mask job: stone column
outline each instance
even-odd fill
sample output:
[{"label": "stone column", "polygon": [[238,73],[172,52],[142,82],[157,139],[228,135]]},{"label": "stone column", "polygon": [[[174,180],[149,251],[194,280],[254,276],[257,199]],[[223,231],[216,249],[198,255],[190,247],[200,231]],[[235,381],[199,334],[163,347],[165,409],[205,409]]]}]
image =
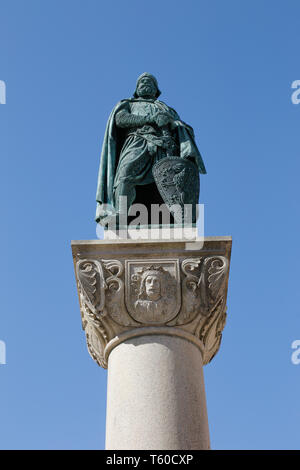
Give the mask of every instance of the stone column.
[{"label": "stone column", "polygon": [[210,362],[219,348],[226,315],[226,302],[231,246],[231,237],[210,237],[205,239],[203,247],[196,242],[174,241],[83,241],[71,242],[83,325],[90,354],[99,365],[108,369],[106,440],[106,449],[186,450],[210,448],[204,383],[202,365]]}]

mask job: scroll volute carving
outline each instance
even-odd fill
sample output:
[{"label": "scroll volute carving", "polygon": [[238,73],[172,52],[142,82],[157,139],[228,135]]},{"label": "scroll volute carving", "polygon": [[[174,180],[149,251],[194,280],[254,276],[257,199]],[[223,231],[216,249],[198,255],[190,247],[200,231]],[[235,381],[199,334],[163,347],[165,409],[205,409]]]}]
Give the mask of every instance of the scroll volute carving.
[{"label": "scroll volute carving", "polygon": [[205,318],[204,321],[200,321],[196,330],[195,333],[203,343],[204,347],[203,356],[203,363],[206,364],[210,362],[219,350],[220,345],[222,337],[222,332],[224,328],[226,321],[226,307],[224,299],[220,298],[216,305],[208,317]]},{"label": "scroll volute carving", "polygon": [[81,298],[89,309],[94,315],[98,315],[103,311],[105,303],[105,289],[107,289],[107,285],[104,279],[103,271],[102,266],[100,262],[95,260],[79,260],[76,267],[77,271],[77,276],[79,284],[79,290]]},{"label": "scroll volute carving", "polygon": [[117,260],[99,260],[83,259],[76,262],[76,273],[77,277],[83,328],[85,331],[88,350],[93,359],[101,366],[106,368],[107,365],[104,359],[104,351],[107,344],[110,340],[129,326],[133,326],[135,322],[131,319],[126,310],[124,302],[124,282],[122,278],[124,270],[122,263]]},{"label": "scroll volute carving", "polygon": [[[85,330],[88,349],[94,360],[103,367],[107,367],[104,357],[104,350],[109,341],[124,331],[153,324],[179,327],[199,338],[204,346],[204,363],[209,362],[216,353],[219,347],[226,316],[226,297],[229,261],[225,256],[209,256],[211,257],[187,258],[180,263],[178,259],[132,260],[102,260],[81,259],[77,261],[76,268],[83,328]],[[143,290],[143,279],[145,284]],[[157,285],[152,285],[156,281]]]},{"label": "scroll volute carving", "polygon": [[78,282],[79,293],[83,328],[85,331],[88,350],[92,358],[102,367],[106,367],[104,359],[104,349],[107,343],[107,333],[102,318],[105,314],[105,291],[107,288],[104,277],[101,262],[94,260],[79,260],[76,265],[76,271]]},{"label": "scroll volute carving", "polygon": [[107,286],[106,297],[106,308],[109,315],[111,319],[119,325],[123,326],[127,326],[135,324],[128,314],[125,305],[124,282],[122,278],[124,273],[124,268],[121,262],[117,260],[103,260],[103,264],[105,271],[108,275],[105,280]]},{"label": "scroll volute carving", "polygon": [[219,301],[226,294],[226,282],[229,264],[227,258],[223,256],[216,256],[212,257],[189,258],[182,261],[181,268],[184,276],[182,282],[182,293],[183,299],[181,311],[177,319],[176,325],[184,324],[192,321],[199,315],[206,317],[210,315]]}]

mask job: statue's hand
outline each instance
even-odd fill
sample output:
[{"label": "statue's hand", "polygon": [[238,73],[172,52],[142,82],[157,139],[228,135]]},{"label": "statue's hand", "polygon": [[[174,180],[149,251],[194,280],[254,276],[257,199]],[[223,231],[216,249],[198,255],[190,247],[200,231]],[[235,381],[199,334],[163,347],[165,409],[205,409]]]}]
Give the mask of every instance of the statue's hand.
[{"label": "statue's hand", "polygon": [[169,115],[162,113],[158,113],[154,118],[156,123],[158,127],[162,127],[167,125],[168,123],[172,121],[172,119]]}]

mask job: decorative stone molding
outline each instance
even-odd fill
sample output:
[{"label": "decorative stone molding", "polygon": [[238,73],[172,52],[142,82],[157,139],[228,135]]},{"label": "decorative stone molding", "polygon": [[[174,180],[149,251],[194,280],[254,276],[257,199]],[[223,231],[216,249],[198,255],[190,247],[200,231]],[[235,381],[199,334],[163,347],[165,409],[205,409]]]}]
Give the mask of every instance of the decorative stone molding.
[{"label": "decorative stone molding", "polygon": [[[170,334],[183,337],[197,344],[201,350],[204,364],[208,363],[218,351],[226,318],[226,302],[231,242],[225,238],[218,249],[209,249],[209,239],[201,250],[185,250],[184,242],[167,242],[139,243],[139,251],[133,241],[128,241],[126,251],[124,243],[113,243],[95,241],[93,248],[90,242],[87,249],[82,249],[84,242],[73,242],[73,252],[83,329],[85,330],[88,350],[93,359],[101,366],[106,368],[109,351],[125,338],[150,334]],[[117,259],[110,258],[109,250],[113,251]]]}]

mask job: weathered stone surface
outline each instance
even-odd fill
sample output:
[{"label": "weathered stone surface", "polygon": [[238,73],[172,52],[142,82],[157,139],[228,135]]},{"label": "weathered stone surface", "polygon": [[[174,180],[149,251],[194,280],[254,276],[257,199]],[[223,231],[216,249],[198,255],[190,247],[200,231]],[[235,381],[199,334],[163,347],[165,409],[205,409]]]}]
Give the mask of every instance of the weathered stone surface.
[{"label": "weathered stone surface", "polygon": [[164,450],[189,449],[209,449],[210,445],[201,352],[197,345],[176,336],[156,335],[151,337],[147,334],[124,341],[113,349],[109,357],[107,399],[106,440],[106,449]]},{"label": "weathered stone surface", "polygon": [[200,250],[197,242],[173,241],[142,241],[126,240],[117,242],[97,240],[87,241],[72,241],[72,248],[82,319],[82,324],[85,331],[89,353],[100,366],[106,368],[110,352],[119,344],[131,338],[147,335],[179,336],[198,346],[201,351],[203,364],[208,363],[218,351],[226,318],[226,302],[231,246],[231,237],[209,237],[204,240],[204,246]]}]

